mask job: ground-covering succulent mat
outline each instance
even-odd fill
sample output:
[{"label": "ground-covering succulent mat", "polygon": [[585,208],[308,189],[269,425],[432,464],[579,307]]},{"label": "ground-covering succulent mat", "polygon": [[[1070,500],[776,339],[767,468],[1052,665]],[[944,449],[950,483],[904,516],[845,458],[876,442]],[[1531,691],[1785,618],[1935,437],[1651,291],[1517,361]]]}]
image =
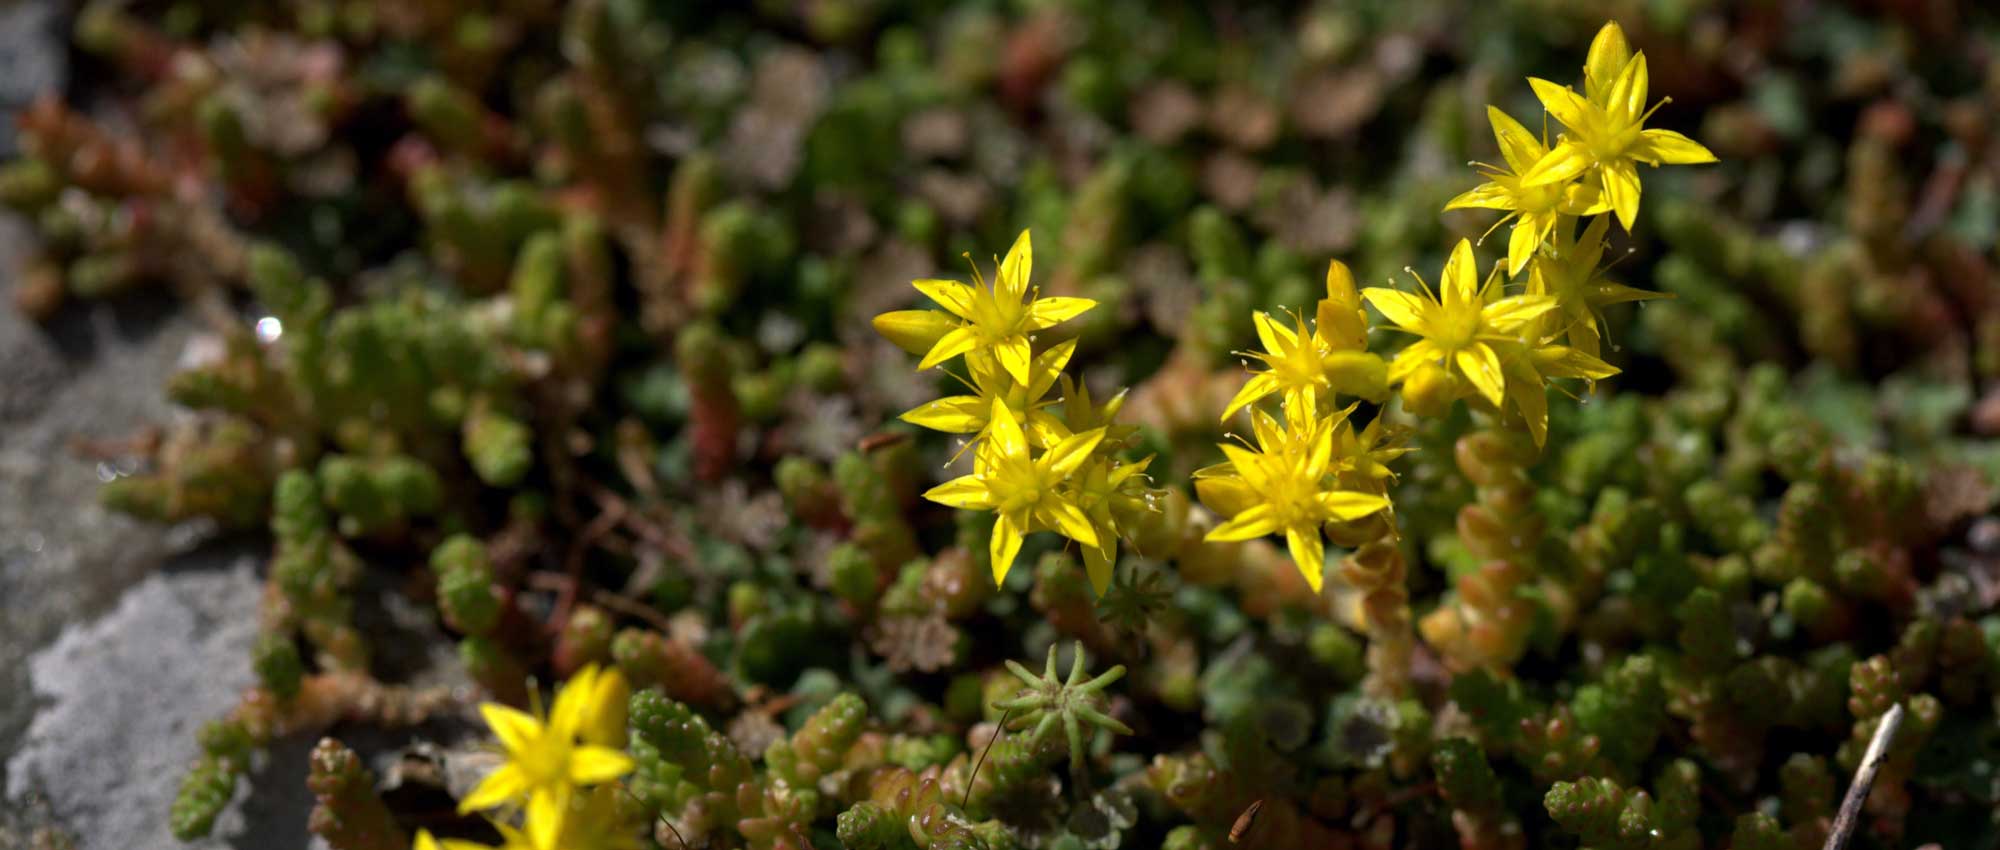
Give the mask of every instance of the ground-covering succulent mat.
[{"label": "ground-covering succulent mat", "polygon": [[[181,327],[169,378],[115,387],[154,421],[117,434],[77,421],[62,460],[98,470],[100,505],[239,553],[228,572],[165,571],[116,606],[177,648],[80,622],[33,662],[31,682],[68,695],[32,725],[9,794],[43,793],[65,773],[57,726],[125,693],[78,664],[173,670],[159,704],[208,708],[172,802],[144,813],[185,842],[277,834],[342,850],[1376,848],[2000,847],[2000,278],[2000,15],[1977,3],[1280,3],[519,0],[92,1],[49,19],[71,38],[69,79],[18,110],[0,198],[31,234],[9,288],[16,310],[49,329],[115,308]],[[24,847],[94,846],[99,806],[67,791]],[[315,802],[286,822],[258,802],[304,794]],[[176,613],[185,592],[211,597],[202,617]]]}]

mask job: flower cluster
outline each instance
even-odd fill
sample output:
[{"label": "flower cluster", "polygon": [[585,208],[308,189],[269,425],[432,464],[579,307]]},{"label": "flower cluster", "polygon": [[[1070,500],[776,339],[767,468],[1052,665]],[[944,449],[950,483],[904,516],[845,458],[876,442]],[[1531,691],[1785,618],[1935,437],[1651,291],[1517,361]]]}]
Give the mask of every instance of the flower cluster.
[{"label": "flower cluster", "polygon": [[[963,357],[966,375],[953,374],[968,393],[927,402],[901,415],[904,421],[946,433],[970,435],[965,448],[973,452],[973,472],[932,488],[925,497],[956,508],[995,512],[990,548],[991,568],[996,584],[1003,582],[1028,533],[1051,530],[1080,544],[1092,586],[1101,596],[1109,587],[1119,542],[1146,513],[1154,512],[1155,495],[1144,472],[1152,459],[1127,460],[1120,457],[1137,429],[1112,424],[1124,400],[1123,393],[1095,404],[1087,389],[1063,373],[1077,346],[1073,338],[1034,351],[1035,334],[1094,308],[1092,299],[1043,295],[1029,284],[1032,265],[1032,238],[1023,230],[989,284],[974,267],[972,284],[943,280],[916,280],[913,286],[945,309],[888,312],[874,318],[875,329],[904,349],[921,356],[920,371]],[[1047,397],[1060,384],[1061,398]]]},{"label": "flower cluster", "polygon": [[[1443,416],[1460,399],[1506,423],[1525,428],[1538,447],[1547,440],[1547,391],[1557,378],[1594,382],[1619,372],[1601,359],[1602,307],[1663,296],[1609,281],[1601,264],[1611,213],[1629,230],[1636,217],[1640,190],[1635,164],[1714,162],[1706,148],[1673,131],[1644,128],[1647,75],[1645,56],[1631,51],[1619,26],[1609,22],[1597,35],[1587,56],[1584,97],[1540,78],[1530,81],[1546,110],[1567,129],[1553,147],[1496,107],[1488,112],[1505,166],[1477,165],[1487,182],[1451,200],[1445,209],[1476,207],[1504,210],[1513,224],[1507,260],[1482,276],[1471,241],[1461,239],[1451,252],[1435,290],[1412,270],[1418,292],[1374,286],[1358,293],[1344,264],[1334,261],[1312,326],[1300,315],[1287,323],[1262,312],[1252,315],[1263,351],[1245,353],[1261,363],[1223,413],[1225,423],[1250,407],[1255,444],[1221,446],[1229,461],[1194,474],[1202,501],[1227,519],[1206,535],[1211,541],[1235,541],[1282,533],[1294,561],[1315,590],[1321,586],[1324,556],[1321,528],[1357,542],[1371,539],[1350,525],[1387,509],[1388,461],[1402,452],[1380,415],[1359,430],[1348,420],[1355,407],[1335,404],[1340,394],[1381,403],[1397,388],[1404,412],[1421,417]],[[1369,323],[1363,301],[1387,319],[1390,329],[1416,337],[1386,363],[1367,350]],[[1281,416],[1257,408],[1259,400],[1280,396]]]},{"label": "flower cluster", "polygon": [[[1504,268],[1508,276],[1524,282],[1524,294],[1506,296],[1497,269],[1480,285],[1469,245],[1461,242],[1445,269],[1441,298],[1421,298],[1387,289],[1370,289],[1364,297],[1400,329],[1420,337],[1391,366],[1391,380],[1425,374],[1403,385],[1405,402],[1418,412],[1433,411],[1470,389],[1496,409],[1513,409],[1539,446],[1547,437],[1546,387],[1557,377],[1595,381],[1619,371],[1599,358],[1604,331],[1603,306],[1660,297],[1604,278],[1602,262],[1610,213],[1629,232],[1637,217],[1641,189],[1636,164],[1696,164],[1716,161],[1709,150],[1678,132],[1642,126],[1657,105],[1646,107],[1649,76],[1644,52],[1632,52],[1621,28],[1613,21],[1599,30],[1587,54],[1583,95],[1541,78],[1528,80],[1547,112],[1566,129],[1553,146],[1533,135],[1520,123],[1493,106],[1487,110],[1505,166],[1478,165],[1487,182],[1449,201],[1445,210],[1475,207],[1508,211],[1498,223],[1514,221]],[[1577,229],[1582,218],[1593,218],[1578,236]]]},{"label": "flower cluster", "polygon": [[[489,774],[460,802],[460,813],[517,808],[525,811],[521,827],[495,823],[504,838],[503,850],[552,850],[564,848],[619,846],[615,818],[605,816],[616,807],[615,789],[607,784],[633,771],[634,762],[625,752],[627,701],[631,690],[620,672],[589,665],[578,671],[559,691],[551,713],[544,717],[495,703],[482,703],[479,710],[504,751],[504,763]],[[485,850],[481,845],[445,839],[442,850]],[[427,833],[417,834],[416,850],[433,850],[441,845]]]},{"label": "flower cluster", "polygon": [[1566,128],[1558,143],[1552,147],[1540,141],[1504,112],[1489,106],[1489,117],[1507,167],[1479,165],[1490,181],[1450,201],[1446,208],[1479,207],[1506,210],[1517,219],[1509,250],[1509,273],[1518,275],[1562,216],[1586,216],[1612,211],[1629,232],[1637,217],[1641,189],[1636,164],[1697,164],[1717,161],[1708,149],[1676,131],[1644,128],[1644,120],[1668,100],[1646,107],[1649,79],[1645,55],[1631,51],[1620,26],[1607,22],[1594,39],[1585,61],[1585,95],[1541,78],[1528,80],[1547,112]]},{"label": "flower cluster", "polygon": [[[1380,357],[1366,350],[1366,321],[1351,273],[1337,260],[1328,267],[1326,297],[1319,302],[1313,329],[1300,316],[1293,316],[1290,327],[1265,312],[1252,315],[1264,352],[1245,352],[1268,367],[1253,375],[1224,411],[1225,423],[1249,407],[1254,441],[1220,446],[1228,461],[1194,473],[1196,492],[1204,503],[1229,519],[1206,534],[1209,541],[1241,541],[1276,534],[1284,535],[1293,560],[1316,593],[1322,587],[1324,562],[1323,526],[1361,523],[1390,506],[1385,492],[1391,474],[1385,462],[1402,453],[1399,434],[1386,428],[1380,418],[1359,429],[1349,418],[1357,405],[1337,406],[1339,394],[1382,401],[1390,372]],[[1382,529],[1365,524],[1341,539],[1370,540]],[[1281,398],[1281,416],[1274,416],[1257,403],[1275,394]]]}]

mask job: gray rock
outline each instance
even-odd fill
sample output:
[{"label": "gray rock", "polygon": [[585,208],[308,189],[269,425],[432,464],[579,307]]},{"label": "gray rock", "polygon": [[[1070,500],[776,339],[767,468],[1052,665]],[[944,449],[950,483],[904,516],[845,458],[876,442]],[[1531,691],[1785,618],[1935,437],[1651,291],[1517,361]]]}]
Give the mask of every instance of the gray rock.
[{"label": "gray rock", "polygon": [[[116,822],[153,829],[118,847],[172,847],[164,832],[166,804],[194,750],[193,728],[216,713],[213,702],[231,700],[247,673],[245,646],[229,649],[125,629],[111,616],[105,633],[118,637],[97,650],[44,654],[38,667],[29,657],[68,627],[117,610],[130,617],[148,604],[120,595],[167,562],[172,572],[149,581],[147,594],[191,582],[200,594],[212,589],[200,579],[256,585],[212,554],[169,561],[204,536],[200,528],[168,529],[114,514],[98,506],[96,494],[103,477],[123,471],[70,451],[72,438],[117,438],[176,415],[161,390],[195,325],[166,293],[147,293],[111,302],[70,305],[47,326],[24,319],[8,303],[18,266],[31,241],[17,218],[0,215],[0,363],[7,363],[0,385],[0,756],[22,764],[20,771],[0,768],[0,850],[30,847],[38,829],[49,828],[86,839],[83,847],[107,846],[98,837],[123,835]],[[107,664],[135,665],[146,671],[177,671],[181,681],[147,699],[121,691],[115,699],[34,684],[34,677],[114,688],[136,685]],[[255,627],[256,595],[219,597],[190,628],[207,641],[227,611],[236,631]],[[280,785],[298,790],[309,743],[289,742],[273,751],[266,769],[292,778]],[[293,839],[252,846],[299,847],[304,813],[295,799],[289,810],[262,819],[291,826]],[[70,775],[49,776],[61,752],[95,757],[99,766]],[[8,25],[33,4],[0,4],[0,45],[22,35]],[[175,731],[155,736],[144,725],[119,733],[117,722],[174,719]],[[108,771],[146,785],[146,795],[124,786],[90,786]],[[274,797],[245,805],[241,817],[254,818],[283,802]],[[86,730],[106,736],[92,748],[70,750]],[[97,724],[77,727],[72,720],[95,715]],[[197,644],[210,653],[186,661]],[[151,776],[134,769],[146,757]],[[125,747],[132,740],[147,740],[146,748]],[[33,720],[45,706],[53,715]]]},{"label": "gray rock", "polygon": [[99,506],[95,497],[103,476],[121,474],[118,468],[73,454],[69,442],[77,437],[107,439],[126,436],[145,424],[168,421],[174,414],[161,389],[192,332],[193,322],[164,294],[69,306],[48,327],[23,319],[6,301],[27,239],[17,219],[0,216],[0,359],[7,377],[0,381],[0,753],[11,753],[31,711],[24,660],[65,626],[107,611],[125,589],[198,536],[195,529],[172,530],[113,514]]},{"label": "gray rock", "polygon": [[[258,628],[254,612],[261,587],[250,551],[187,556],[136,585],[102,620],[67,628],[58,640],[28,663],[33,691],[47,706],[32,719],[19,752],[7,764],[8,796],[36,795],[51,815],[78,838],[81,850],[174,847],[165,819],[183,772],[199,753],[194,734],[203,723],[225,714],[254,679],[245,660]],[[302,783],[309,741],[285,741],[257,763],[238,799],[217,821],[213,837],[188,847],[282,848],[306,846],[305,819],[311,803]]]},{"label": "gray rock", "polygon": [[54,0],[21,0],[0,4],[0,159],[14,155],[17,146],[13,115],[40,94],[60,91],[66,82],[66,70],[62,5]]}]

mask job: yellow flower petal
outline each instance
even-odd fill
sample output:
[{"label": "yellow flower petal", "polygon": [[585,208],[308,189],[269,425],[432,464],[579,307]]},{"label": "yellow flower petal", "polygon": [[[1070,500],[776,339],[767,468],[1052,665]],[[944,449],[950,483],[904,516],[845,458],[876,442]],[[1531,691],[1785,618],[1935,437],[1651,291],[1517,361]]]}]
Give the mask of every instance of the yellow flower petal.
[{"label": "yellow flower petal", "polygon": [[1456,352],[1454,360],[1462,373],[1486,399],[1497,406],[1504,400],[1504,381],[1497,355],[1490,346],[1480,343],[1475,343]]},{"label": "yellow flower petal", "polygon": [[992,401],[986,435],[997,453],[1005,457],[1025,456],[1027,448],[1025,438],[1018,420],[1002,399]]},{"label": "yellow flower petal", "polygon": [[1383,496],[1356,491],[1336,490],[1321,493],[1318,498],[1322,507],[1335,521],[1348,521],[1364,517],[1389,507],[1390,501]]},{"label": "yellow flower petal", "polygon": [[1600,337],[1598,331],[1594,324],[1594,318],[1589,316],[1586,308],[1586,317],[1573,320],[1564,332],[1567,343],[1578,351],[1596,357],[1601,354]]},{"label": "yellow flower petal", "polygon": [[1320,428],[1314,436],[1303,469],[1305,477],[1316,482],[1326,474],[1330,468],[1333,450],[1333,428]]},{"label": "yellow flower petal", "polygon": [[1688,137],[1675,131],[1663,129],[1649,129],[1641,131],[1639,140],[1627,151],[1632,158],[1658,164],[1699,164],[1716,162],[1717,158],[1709,149]]},{"label": "yellow flower petal", "polygon": [[960,327],[945,333],[916,367],[920,371],[931,368],[959,355],[967,353],[977,347],[979,339],[974,329],[970,327]]},{"label": "yellow flower petal", "polygon": [[873,320],[873,326],[881,335],[911,354],[922,355],[931,350],[944,335],[960,325],[960,321],[948,314],[937,310],[906,310],[889,312],[876,316]]},{"label": "yellow flower petal", "polygon": [[985,400],[974,396],[952,396],[925,403],[900,415],[902,421],[940,432],[956,434],[976,433],[985,428],[989,411]]},{"label": "yellow flower petal", "polygon": [[1610,281],[1598,280],[1588,286],[1588,297],[1590,304],[1598,306],[1647,300],[1670,299],[1675,297],[1672,293],[1644,290]]},{"label": "yellow flower petal", "polygon": [[1132,462],[1118,463],[1109,475],[1108,480],[1111,485],[1115,487],[1136,475],[1143,474],[1155,456],[1150,454],[1146,457]]},{"label": "yellow flower petal", "polygon": [[1202,504],[1222,517],[1229,518],[1236,517],[1256,504],[1259,498],[1258,494],[1240,478],[1229,476],[1200,478],[1195,480],[1196,493]]},{"label": "yellow flower petal", "polygon": [[[1592,105],[1569,88],[1538,78],[1529,78],[1530,86],[1549,114],[1570,130],[1582,130],[1590,126]],[[1533,185],[1534,181],[1523,181]]]},{"label": "yellow flower petal", "polygon": [[1585,65],[1586,93],[1594,101],[1602,102],[1601,94],[1607,91],[1631,58],[1631,53],[1624,33],[1616,22],[1608,22],[1601,28],[1590,45]]},{"label": "yellow flower petal", "polygon": [[581,736],[587,743],[619,749],[623,747],[626,739],[627,713],[631,689],[621,672],[615,669],[605,669],[596,677],[595,688],[586,711]]},{"label": "yellow flower petal", "polygon": [[1430,311],[1430,305],[1425,299],[1413,294],[1380,287],[1372,287],[1362,291],[1362,297],[1401,330],[1427,336],[1428,328],[1425,318]]},{"label": "yellow flower petal", "polygon": [[1289,551],[1296,565],[1314,593],[1320,593],[1324,578],[1324,542],[1319,535],[1316,527],[1303,527],[1295,526],[1286,529],[1286,537]]},{"label": "yellow flower petal", "polygon": [[1106,428],[1097,428],[1065,439],[1050,448],[1037,462],[1059,476],[1066,477],[1075,471],[1093,452],[1106,434]]},{"label": "yellow flower petal", "polygon": [[1557,345],[1550,345],[1534,350],[1535,365],[1540,373],[1551,377],[1578,378],[1589,380],[1601,380],[1618,374],[1620,370],[1596,357],[1573,347]]},{"label": "yellow flower petal", "polygon": [[1283,393],[1286,409],[1304,412],[1316,411],[1318,394],[1315,385],[1311,384],[1288,386]]},{"label": "yellow flower petal", "polygon": [[[488,822],[502,835],[503,845],[497,850],[518,850],[523,847],[532,850],[538,850],[524,832],[508,824],[496,822]],[[466,841],[467,848],[453,847],[453,840],[445,840],[445,850],[488,850],[481,845],[473,845]]]},{"label": "yellow flower petal", "polygon": [[1252,404],[1276,391],[1279,387],[1279,383],[1275,375],[1268,372],[1254,373],[1227,406],[1222,416],[1222,421],[1226,422],[1235,416],[1237,412],[1247,405]]},{"label": "yellow flower petal", "polygon": [[963,319],[972,320],[976,294],[972,286],[956,281],[935,279],[920,279],[912,281],[912,286],[947,310]]},{"label": "yellow flower petal", "polygon": [[1254,486],[1263,483],[1265,479],[1260,455],[1240,446],[1229,443],[1223,443],[1218,446],[1235,470],[1236,474]]},{"label": "yellow flower petal", "polygon": [[1530,321],[1557,307],[1559,303],[1552,295],[1517,295],[1501,299],[1483,308],[1482,315],[1485,323],[1499,333],[1511,334]]},{"label": "yellow flower petal", "polygon": [[1266,504],[1258,504],[1242,511],[1234,517],[1210,530],[1203,539],[1210,542],[1233,542],[1250,540],[1266,536],[1279,530],[1271,507]]},{"label": "yellow flower petal", "polygon": [[1522,186],[1531,187],[1567,182],[1581,175],[1597,162],[1595,157],[1582,145],[1566,142],[1556,146],[1521,177]]},{"label": "yellow flower petal", "polygon": [[1444,267],[1440,284],[1440,301],[1447,311],[1475,302],[1479,282],[1477,262],[1469,239],[1462,238],[1454,248]]},{"label": "yellow flower petal", "polygon": [[479,704],[479,710],[484,720],[506,750],[517,751],[527,748],[534,739],[543,733],[543,724],[525,712],[504,705],[489,702]]},{"label": "yellow flower petal", "polygon": [[1025,296],[1032,266],[1032,249],[1030,232],[1024,229],[1019,235],[1000,265],[999,279],[996,283],[996,294],[1009,303],[1018,302]]},{"label": "yellow flower petal", "polygon": [[1107,592],[1113,577],[1113,569],[1116,558],[1116,543],[1111,543],[1105,529],[1099,529],[1098,533],[1101,541],[1105,541],[1100,546],[1083,547],[1084,561],[1087,575],[1095,595],[1100,598]]},{"label": "yellow flower petal", "polygon": [[530,842],[539,850],[560,850],[557,846],[568,804],[570,789],[563,784],[540,790],[530,796],[524,823]]},{"label": "yellow flower petal", "polygon": [[[1251,420],[1254,437],[1260,450],[1266,454],[1282,452],[1290,442],[1290,438],[1285,429],[1285,425],[1267,411],[1262,409],[1254,410]],[[1290,419],[1294,409],[1288,409],[1285,411]],[[1298,413],[1308,413],[1301,409]]]},{"label": "yellow flower petal", "polygon": [[1359,308],[1360,301],[1354,278],[1348,266],[1337,259],[1329,262],[1326,278],[1326,299],[1346,308]]},{"label": "yellow flower petal", "polygon": [[1541,380],[1529,370],[1509,369],[1507,394],[1525,421],[1534,444],[1539,448],[1545,444],[1547,431],[1547,410],[1546,389]]},{"label": "yellow flower petal", "polygon": [[1253,322],[1261,345],[1264,351],[1271,354],[1279,354],[1289,349],[1296,340],[1296,336],[1291,331],[1272,319],[1268,313],[1259,311],[1252,314]]},{"label": "yellow flower petal", "polygon": [[1525,127],[1497,107],[1489,105],[1487,112],[1498,145],[1503,158],[1513,172],[1519,174],[1532,167],[1547,151],[1539,139]]},{"label": "yellow flower petal", "polygon": [[558,692],[550,715],[548,727],[550,734],[566,739],[575,735],[579,732],[588,707],[588,702],[594,690],[599,669],[594,665],[586,665],[571,676]]},{"label": "yellow flower petal", "polygon": [[976,475],[966,475],[936,486],[924,493],[924,498],[955,508],[977,510],[985,510],[995,507],[990,488]]},{"label": "yellow flower petal", "polygon": [[572,751],[568,777],[570,781],[584,785],[588,785],[611,781],[632,771],[636,763],[623,752],[602,746],[581,746]]},{"label": "yellow flower petal", "polygon": [[1086,514],[1072,502],[1044,497],[1037,509],[1038,519],[1064,536],[1076,541],[1086,547],[1099,546],[1100,540],[1093,525]]},{"label": "yellow flower petal", "polygon": [[1038,298],[1029,304],[1027,313],[1028,329],[1035,330],[1046,328],[1083,314],[1096,306],[1096,302],[1091,299],[1077,297],[1059,297],[1054,296]]},{"label": "yellow flower petal", "polygon": [[1633,56],[1622,69],[1605,96],[1602,108],[1606,112],[1628,123],[1636,123],[1644,114],[1649,80],[1646,59],[1642,52]]},{"label": "yellow flower petal", "polygon": [[1557,211],[1565,215],[1574,216],[1593,216],[1610,210],[1609,205],[1603,199],[1600,186],[1578,181],[1563,188],[1563,196]]},{"label": "yellow flower petal", "polygon": [[1515,210],[1518,205],[1514,195],[1498,183],[1489,181],[1452,198],[1443,208],[1446,211],[1469,208],[1478,208],[1508,211]]},{"label": "yellow flower petal", "polygon": [[1063,422],[1046,410],[1035,409],[1028,412],[1025,428],[1028,439],[1031,445],[1038,448],[1047,448],[1070,436],[1071,432]]},{"label": "yellow flower petal", "polygon": [[1522,215],[1515,223],[1509,240],[1508,269],[1510,275],[1518,275],[1532,258],[1553,223],[1553,213]]},{"label": "yellow flower petal", "polygon": [[1641,187],[1635,164],[1629,160],[1622,160],[1617,162],[1605,163],[1601,170],[1602,182],[1606,197],[1615,212],[1620,224],[1630,233],[1635,223],[1639,208]]},{"label": "yellow flower petal", "polygon": [[461,814],[494,808],[514,800],[529,789],[525,774],[512,764],[502,764],[483,779],[460,803],[458,809]]},{"label": "yellow flower petal", "polygon": [[1019,386],[1026,387],[1030,384],[1030,367],[1032,359],[1032,349],[1027,337],[1018,335],[1003,340],[995,344],[992,350],[1001,367]]},{"label": "yellow flower petal", "polygon": [[1073,355],[1077,343],[1074,339],[1062,341],[1034,358],[1031,370],[1031,380],[1028,385],[1028,401],[1040,400],[1054,384]]},{"label": "yellow flower petal", "polygon": [[1001,513],[996,516],[989,548],[993,576],[997,587],[1002,584],[1022,545],[1022,538],[1026,531],[1025,519],[1008,513]]},{"label": "yellow flower petal", "polygon": [[1428,340],[1420,339],[1403,348],[1390,363],[1387,370],[1387,380],[1392,383],[1404,380],[1425,364],[1438,362],[1444,355],[1443,350]]}]

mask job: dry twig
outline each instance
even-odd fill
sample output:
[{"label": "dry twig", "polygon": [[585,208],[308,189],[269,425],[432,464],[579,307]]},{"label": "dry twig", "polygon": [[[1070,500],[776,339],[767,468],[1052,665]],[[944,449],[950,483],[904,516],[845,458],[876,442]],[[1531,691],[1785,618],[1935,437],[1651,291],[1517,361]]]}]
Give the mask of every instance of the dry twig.
[{"label": "dry twig", "polygon": [[1893,740],[1903,719],[1904,709],[1899,702],[1883,715],[1856,772],[1854,779],[1843,800],[1823,850],[1842,850],[1854,829],[1862,807],[1868,797],[1874,781],[1886,757],[1888,747]]}]

